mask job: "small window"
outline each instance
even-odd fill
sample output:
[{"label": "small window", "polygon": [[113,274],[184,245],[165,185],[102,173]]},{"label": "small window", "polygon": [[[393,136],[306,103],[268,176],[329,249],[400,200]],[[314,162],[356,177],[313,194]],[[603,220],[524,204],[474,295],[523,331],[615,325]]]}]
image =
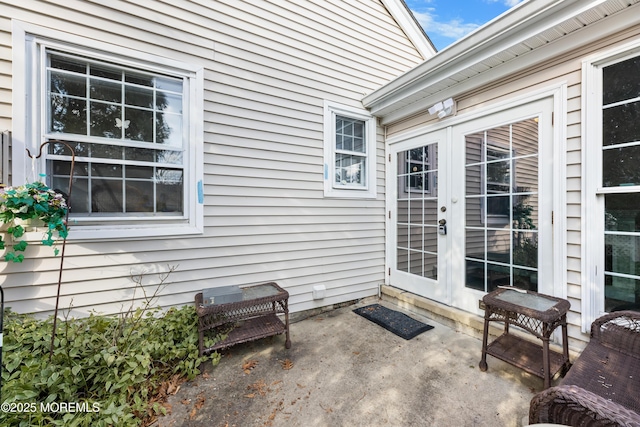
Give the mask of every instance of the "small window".
[{"label": "small window", "polygon": [[325,102],[324,144],[325,156],[325,196],[330,197],[363,198],[374,198],[376,194],[375,181],[375,141],[376,131],[375,120],[367,111],[341,105]]}]

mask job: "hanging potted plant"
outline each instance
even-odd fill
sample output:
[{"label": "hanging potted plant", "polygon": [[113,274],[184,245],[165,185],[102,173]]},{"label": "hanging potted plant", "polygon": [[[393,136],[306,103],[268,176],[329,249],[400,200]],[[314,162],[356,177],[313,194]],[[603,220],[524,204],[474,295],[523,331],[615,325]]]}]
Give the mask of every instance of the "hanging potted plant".
[{"label": "hanging potted plant", "polygon": [[[29,222],[37,226],[41,225],[45,229],[42,241],[43,245],[53,247],[55,256],[59,251],[55,246],[57,239],[66,239],[68,232],[66,221],[68,208],[66,200],[62,194],[51,189],[42,182],[35,182],[15,187],[6,187],[0,194],[0,221],[5,224],[6,232],[12,238],[14,243],[4,256],[4,261],[22,262],[24,258],[23,253],[28,245],[27,241],[23,240]],[[0,233],[0,249],[5,249],[5,241]]]}]

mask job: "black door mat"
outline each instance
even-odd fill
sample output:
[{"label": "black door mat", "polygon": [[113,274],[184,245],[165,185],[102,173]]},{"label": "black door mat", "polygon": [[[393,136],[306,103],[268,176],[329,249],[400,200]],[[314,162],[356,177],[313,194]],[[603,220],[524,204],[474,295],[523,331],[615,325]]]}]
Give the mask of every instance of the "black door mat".
[{"label": "black door mat", "polygon": [[433,326],[423,323],[397,311],[392,310],[378,304],[377,303],[352,310],[357,314],[379,325],[393,333],[407,340],[411,339],[420,334],[433,328]]}]

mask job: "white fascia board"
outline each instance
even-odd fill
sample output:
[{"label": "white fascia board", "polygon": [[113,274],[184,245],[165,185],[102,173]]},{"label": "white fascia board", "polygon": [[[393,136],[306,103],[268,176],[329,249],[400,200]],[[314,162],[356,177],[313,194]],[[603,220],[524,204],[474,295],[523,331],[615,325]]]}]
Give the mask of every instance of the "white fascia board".
[{"label": "white fascia board", "polygon": [[608,0],[530,0],[501,15],[416,67],[379,89],[363,98],[362,103],[375,114],[405,98],[439,82],[459,71],[493,56],[582,12],[607,1]]},{"label": "white fascia board", "polygon": [[432,58],[438,52],[433,44],[414,17],[403,0],[380,0],[399,25],[424,59]]},{"label": "white fascia board", "polygon": [[[445,98],[452,97],[467,92],[501,78],[533,66],[549,58],[558,56],[571,51],[578,47],[592,43],[617,32],[621,29],[640,24],[640,14],[629,12],[614,15],[568,35],[545,46],[541,49],[537,49],[481,74],[473,78],[467,79],[449,87],[444,91],[428,95],[418,100],[411,102],[399,96],[396,102],[397,108],[387,114],[381,116],[381,124],[388,124],[417,113]],[[437,72],[428,77],[427,85],[433,85],[444,78]],[[370,109],[375,116],[375,109]]]}]

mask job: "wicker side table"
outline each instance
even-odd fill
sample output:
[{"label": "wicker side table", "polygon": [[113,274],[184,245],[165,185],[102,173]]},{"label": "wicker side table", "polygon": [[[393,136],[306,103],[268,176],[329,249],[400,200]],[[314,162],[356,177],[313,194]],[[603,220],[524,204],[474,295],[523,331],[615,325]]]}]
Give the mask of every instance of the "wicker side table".
[{"label": "wicker side table", "polygon": [[[237,344],[284,333],[286,334],[285,348],[290,348],[291,344],[289,331],[288,292],[280,287],[274,282],[240,288],[242,292],[242,301],[203,306],[203,293],[198,293],[195,297],[195,306],[198,317],[199,351],[201,356],[205,354]],[[204,346],[205,335],[209,332],[215,333],[224,329],[229,330],[226,338],[209,347]],[[278,314],[284,315],[284,322],[279,318]]]},{"label": "wicker side table", "polygon": [[[479,366],[482,371],[487,371],[486,355],[489,354],[544,379],[544,387],[549,388],[552,375],[560,371],[565,372],[570,368],[568,344],[566,314],[571,305],[568,300],[545,295],[530,291],[523,291],[506,288],[499,288],[483,297],[485,306],[484,329],[481,360]],[[549,349],[549,343],[552,333],[560,325],[562,329],[563,353],[559,354]],[[530,341],[509,333],[509,325],[518,326],[542,340],[542,346]],[[489,344],[488,340],[489,322],[499,321],[504,323],[504,333],[499,337]]]}]

